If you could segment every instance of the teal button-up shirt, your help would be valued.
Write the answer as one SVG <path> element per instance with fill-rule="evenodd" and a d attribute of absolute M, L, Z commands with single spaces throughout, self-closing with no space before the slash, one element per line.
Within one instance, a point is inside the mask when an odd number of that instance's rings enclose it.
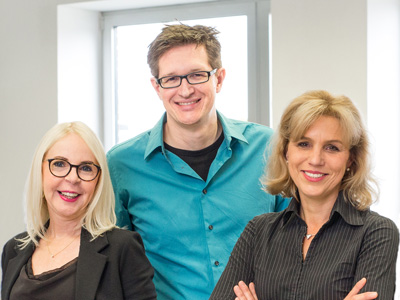
<path fill-rule="evenodd" d="M 253 217 L 262 213 L 279 211 L 287 207 L 288 201 L 278 196 L 271 196 L 263 191 L 259 179 L 263 175 L 265 163 L 265 150 L 272 133 L 270 128 L 257 124 L 240 121 L 231 120 L 218 113 L 218 118 L 223 128 L 224 139 L 210 168 L 208 177 L 206 182 L 181 159 L 164 148 L 163 139 L 163 125 L 166 120 L 165 114 L 154 128 L 132 139 L 113 147 L 107 154 L 108 162 L 116 198 L 116 212 L 119 226 L 138 231 L 143 239 L 147 256 L 155 270 L 154 280 L 159 300 L 173 299 L 202 300 L 208 299 L 228 261 L 232 249 L 244 228 Z"/>

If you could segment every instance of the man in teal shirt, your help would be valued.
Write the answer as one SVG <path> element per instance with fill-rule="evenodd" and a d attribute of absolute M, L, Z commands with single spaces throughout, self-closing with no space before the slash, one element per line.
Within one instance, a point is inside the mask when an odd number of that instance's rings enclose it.
<path fill-rule="evenodd" d="M 215 109 L 215 96 L 221 89 L 226 72 L 221 63 L 220 45 L 216 37 L 218 33 L 215 29 L 199 25 L 191 27 L 181 24 L 165 27 L 149 47 L 148 60 L 153 77 L 151 82 L 159 97 L 163 102 L 166 112 L 154 128 L 112 148 L 108 154 L 109 167 L 116 197 L 116 212 L 119 226 L 138 231 L 143 239 L 147 255 L 155 270 L 154 280 L 159 300 L 178 299 L 198 300 L 208 299 L 226 264 L 235 243 L 246 225 L 254 216 L 267 212 L 280 211 L 288 205 L 287 200 L 266 194 L 262 189 L 259 179 L 263 174 L 265 163 L 264 152 L 272 133 L 270 128 L 260 125 L 226 118 Z"/>

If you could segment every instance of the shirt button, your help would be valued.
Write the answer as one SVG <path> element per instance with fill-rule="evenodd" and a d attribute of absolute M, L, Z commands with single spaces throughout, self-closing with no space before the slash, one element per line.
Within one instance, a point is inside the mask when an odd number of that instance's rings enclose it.
<path fill-rule="evenodd" d="M 203 189 L 202 193 L 205 194 L 207 194 L 207 189 Z"/>
<path fill-rule="evenodd" d="M 209 230 L 213 230 L 213 225 L 210 225 L 208 226 Z"/>
<path fill-rule="evenodd" d="M 219 266 L 219 261 L 215 261 L 214 264 L 217 266 Z"/>

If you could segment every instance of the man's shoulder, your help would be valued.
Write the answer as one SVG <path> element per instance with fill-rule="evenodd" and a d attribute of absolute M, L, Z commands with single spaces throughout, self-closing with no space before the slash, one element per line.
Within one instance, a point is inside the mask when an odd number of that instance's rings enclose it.
<path fill-rule="evenodd" d="M 266 134 L 269 136 L 273 134 L 273 129 L 265 125 L 264 125 L 257 123 L 252 122 L 233 119 L 225 118 L 226 124 L 227 122 L 228 127 L 238 129 L 242 131 L 242 133 L 247 133 Z"/>
<path fill-rule="evenodd" d="M 150 130 L 148 130 L 132 138 L 118 144 L 112 147 L 107 153 L 107 158 L 109 159 L 116 156 L 122 155 L 126 153 L 141 153 L 145 151 L 149 138 L 150 134 Z"/>

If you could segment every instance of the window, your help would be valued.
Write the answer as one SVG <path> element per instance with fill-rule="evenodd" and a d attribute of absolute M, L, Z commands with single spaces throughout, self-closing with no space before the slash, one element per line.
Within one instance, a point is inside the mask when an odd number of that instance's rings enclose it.
<path fill-rule="evenodd" d="M 238 2 L 234 4 L 224 4 L 216 3 L 184 5 L 171 7 L 156 8 L 104 13 L 104 55 L 105 77 L 104 87 L 105 97 L 105 118 L 104 143 L 107 150 L 115 144 L 123 141 L 153 127 L 165 110 L 162 104 L 150 83 L 151 74 L 147 63 L 147 56 L 148 46 L 164 25 L 173 19 L 188 25 L 200 24 L 213 26 L 220 31 L 219 37 L 222 47 L 222 57 L 223 65 L 227 70 L 227 74 L 222 91 L 218 95 L 216 101 L 217 109 L 230 118 L 252 121 L 269 125 L 268 83 L 268 45 L 260 55 L 259 49 L 268 44 L 268 7 L 264 1 L 261 7 L 266 10 L 257 14 L 256 2 Z M 260 64 L 266 66 L 266 70 L 259 67 Z M 263 112 L 259 107 L 268 107 Z M 262 27 L 258 24 L 267 24 Z"/>

